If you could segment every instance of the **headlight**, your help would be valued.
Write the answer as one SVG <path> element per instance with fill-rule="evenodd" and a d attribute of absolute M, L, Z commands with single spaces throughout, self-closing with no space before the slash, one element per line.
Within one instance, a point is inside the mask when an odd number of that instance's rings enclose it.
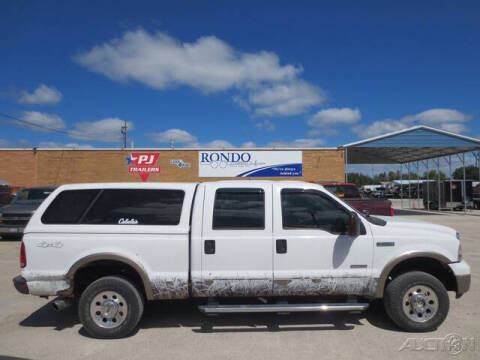
<path fill-rule="evenodd" d="M 460 233 L 458 232 L 456 232 L 456 236 L 457 240 L 460 240 Z M 1 217 L 1 213 L 0 215 Z"/>

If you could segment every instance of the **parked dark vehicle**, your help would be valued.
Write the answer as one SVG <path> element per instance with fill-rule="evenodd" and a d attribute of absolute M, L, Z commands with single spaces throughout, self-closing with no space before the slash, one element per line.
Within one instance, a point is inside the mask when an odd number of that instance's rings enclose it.
<path fill-rule="evenodd" d="M 12 199 L 11 193 L 11 189 L 9 184 L 5 182 L 0 180 L 0 206 L 2 206 L 10 203 Z"/>
<path fill-rule="evenodd" d="M 6 205 L 0 208 L 0 236 L 3 238 L 21 238 L 23 234 L 23 231 L 29 220 L 32 215 L 45 198 L 56 188 L 54 187 L 34 187 L 30 188 L 26 188 L 19 191 L 9 205 Z"/>
<path fill-rule="evenodd" d="M 439 191 L 439 186 L 438 182 L 430 182 L 427 189 L 427 184 L 424 184 L 423 201 L 425 209 L 429 208 L 431 210 L 447 209 L 462 210 L 465 202 L 467 207 L 473 207 L 474 202 L 473 197 L 473 185 L 471 180 L 465 180 L 465 186 L 466 196 L 464 200 L 463 196 L 463 192 L 462 188 L 463 184 L 463 180 L 455 180 L 451 181 L 440 181 L 440 200 L 438 195 Z"/>
<path fill-rule="evenodd" d="M 480 183 L 473 188 L 473 200 L 474 206 L 476 209 L 480 209 Z"/>
<path fill-rule="evenodd" d="M 418 184 L 416 183 L 409 184 L 397 185 L 392 186 L 390 190 L 391 194 L 391 197 L 399 199 L 401 198 L 408 199 L 409 197 L 413 199 L 414 198 L 418 198 L 416 197 L 422 198 L 423 194 L 423 187 L 425 183 L 426 182 Z"/>
<path fill-rule="evenodd" d="M 366 214 L 374 215 L 394 216 L 394 211 L 391 205 L 391 201 L 379 198 L 370 198 L 362 196 L 362 195 L 355 183 L 318 183 L 321 185 L 328 191 L 334 194 L 356 209 Z"/>

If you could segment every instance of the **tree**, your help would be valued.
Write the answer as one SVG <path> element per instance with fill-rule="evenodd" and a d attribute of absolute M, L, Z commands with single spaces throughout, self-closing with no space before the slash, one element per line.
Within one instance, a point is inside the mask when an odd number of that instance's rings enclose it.
<path fill-rule="evenodd" d="M 388 176 L 388 180 L 391 181 L 398 179 L 399 179 L 400 175 L 398 169 L 397 172 L 391 171 L 389 171 Z"/>
<path fill-rule="evenodd" d="M 361 173 L 354 172 L 348 173 L 348 182 L 354 183 L 358 186 L 369 185 L 378 185 L 382 182 L 390 182 L 394 180 L 400 180 L 401 177 L 404 180 L 409 180 L 408 173 L 403 172 L 400 178 L 400 171 L 396 171 L 389 171 L 388 174 L 384 172 L 376 174 L 372 177 L 368 175 Z M 411 172 L 410 177 L 411 180 L 419 179 L 420 178 L 417 173 Z M 445 174 L 441 173 L 441 177 L 445 178 Z M 436 173 L 433 169 L 435 175 L 436 177 Z"/>
<path fill-rule="evenodd" d="M 388 180 L 386 181 L 401 180 L 399 179 L 408 180 L 409 178 L 408 173 L 405 168 L 403 168 L 402 175 L 403 176 L 400 176 L 400 172 L 399 170 L 395 171 L 389 171 L 388 176 Z M 410 172 L 410 178 L 411 180 L 415 180 L 420 178 L 418 174 L 414 172 Z"/>
<path fill-rule="evenodd" d="M 479 168 L 475 166 L 471 165 L 465 167 L 465 172 L 466 174 L 465 179 L 470 180 L 479 180 Z M 458 167 L 453 173 L 453 178 L 456 179 L 463 179 L 463 167 Z"/>
<path fill-rule="evenodd" d="M 369 176 L 361 173 L 351 172 L 353 173 L 348 173 L 348 182 L 353 183 L 360 187 L 361 186 L 374 183 L 373 182 L 373 179 Z"/>
<path fill-rule="evenodd" d="M 423 177 L 425 179 L 430 179 L 434 180 L 437 179 L 437 171 L 433 169 L 428 172 L 426 171 L 424 172 Z M 445 174 L 441 170 L 440 173 L 440 178 L 441 180 L 445 180 L 447 178 Z"/>

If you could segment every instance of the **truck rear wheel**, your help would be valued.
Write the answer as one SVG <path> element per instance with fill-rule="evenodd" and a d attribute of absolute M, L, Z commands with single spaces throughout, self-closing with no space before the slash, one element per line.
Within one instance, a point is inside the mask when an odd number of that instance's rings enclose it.
<path fill-rule="evenodd" d="M 107 276 L 99 279 L 91 283 L 83 292 L 80 298 L 79 305 L 79 317 L 86 331 L 92 336 L 96 338 L 106 338 L 111 339 L 124 337 L 132 333 L 137 326 L 142 316 L 144 307 L 143 297 L 135 286 L 129 281 L 123 278 L 114 276 Z"/>
<path fill-rule="evenodd" d="M 434 330 L 444 322 L 449 310 L 449 300 L 448 293 L 443 284 L 436 278 L 430 274 L 418 271 L 413 271 L 401 275 L 393 279 L 387 286 L 385 290 L 384 301 L 384 305 L 387 313 L 392 320 L 401 328 L 407 331 L 414 332 L 425 332 Z"/>

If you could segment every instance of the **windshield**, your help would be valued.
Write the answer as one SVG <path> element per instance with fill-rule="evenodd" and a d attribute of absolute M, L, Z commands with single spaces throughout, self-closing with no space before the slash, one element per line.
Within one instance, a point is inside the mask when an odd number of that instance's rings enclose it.
<path fill-rule="evenodd" d="M 356 187 L 352 186 L 344 185 L 327 185 L 323 187 L 330 192 L 341 198 L 360 198 L 360 194 Z"/>
<path fill-rule="evenodd" d="M 39 188 L 40 189 L 26 189 L 19 191 L 13 200 L 11 204 L 21 204 L 40 203 L 54 190 L 47 188 L 43 189 Z"/>

